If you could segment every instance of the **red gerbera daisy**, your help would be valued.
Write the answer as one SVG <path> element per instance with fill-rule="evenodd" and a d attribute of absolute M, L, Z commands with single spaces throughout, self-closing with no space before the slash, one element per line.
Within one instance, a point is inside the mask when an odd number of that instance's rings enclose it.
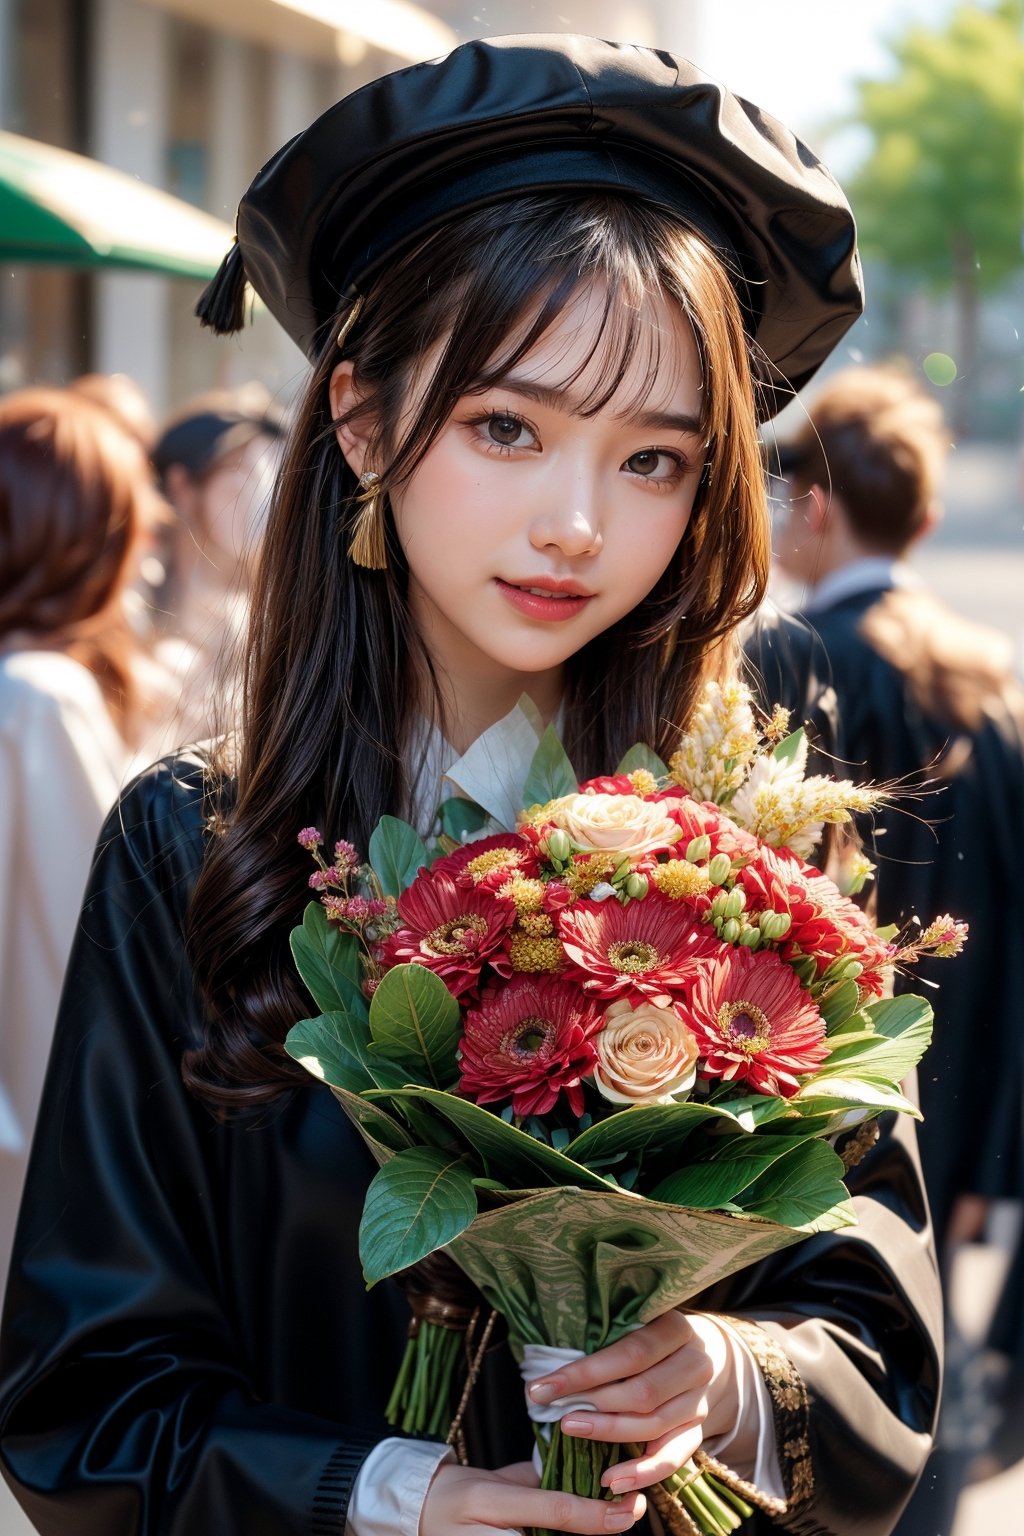
<path fill-rule="evenodd" d="M 502 947 L 517 916 L 512 904 L 493 895 L 457 885 L 449 874 L 423 870 L 399 898 L 397 906 L 402 925 L 382 945 L 382 962 L 386 968 L 401 963 L 421 963 L 440 975 L 456 998 L 475 986 L 485 962 L 501 975 L 509 974 L 510 966 Z"/>
<path fill-rule="evenodd" d="M 534 848 L 528 840 L 516 833 L 504 833 L 472 841 L 431 865 L 431 874 L 447 874 L 461 885 L 497 891 L 514 873 L 535 878 L 540 871 Z"/>
<path fill-rule="evenodd" d="M 824 1019 L 790 967 L 773 952 L 734 948 L 702 966 L 691 992 L 686 1020 L 698 1040 L 704 1076 L 748 1082 L 753 1091 L 789 1097 L 799 1088 L 801 1079 L 827 1057 Z"/>
<path fill-rule="evenodd" d="M 516 1116 L 543 1115 L 551 1111 L 563 1093 L 574 1116 L 583 1114 L 582 1078 L 591 1072 L 598 1056 L 591 1038 L 601 1030 L 602 1020 L 596 1006 L 577 987 L 548 977 L 517 975 L 505 986 L 487 991 L 478 1006 L 467 1012 L 460 1046 L 461 1068 L 460 1092 L 481 1104 L 510 1100 Z"/>
<path fill-rule="evenodd" d="M 821 871 L 777 850 L 762 845 L 757 857 L 737 877 L 747 896 L 747 912 L 772 911 L 789 915 L 792 925 L 778 949 L 786 960 L 803 955 L 814 957 L 819 975 L 835 960 L 846 957 L 855 959 L 863 966 L 858 985 L 880 996 L 884 988 L 885 974 L 893 959 L 893 947 L 880 938 L 862 910 Z"/>
<path fill-rule="evenodd" d="M 690 983 L 700 958 L 717 952 L 718 942 L 678 904 L 651 890 L 643 899 L 621 904 L 613 898 L 603 902 L 581 900 L 558 914 L 556 921 L 563 947 L 571 963 L 582 973 L 582 989 L 604 998 L 627 996 L 646 998 L 664 1007 Z"/>

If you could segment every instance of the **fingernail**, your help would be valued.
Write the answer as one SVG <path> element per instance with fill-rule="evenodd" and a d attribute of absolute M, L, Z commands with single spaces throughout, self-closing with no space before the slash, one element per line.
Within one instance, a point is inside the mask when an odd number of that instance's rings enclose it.
<path fill-rule="evenodd" d="M 541 1381 L 530 1385 L 528 1390 L 530 1398 L 539 1404 L 548 1404 L 557 1396 L 558 1390 L 557 1385 Z"/>
<path fill-rule="evenodd" d="M 623 1531 L 632 1527 L 635 1523 L 635 1517 L 630 1509 L 620 1510 L 609 1511 L 605 1518 L 605 1529 L 609 1531 Z"/>
<path fill-rule="evenodd" d="M 633 1485 L 631 1479 L 626 1478 L 618 1480 L 611 1480 L 605 1485 L 613 1496 L 619 1496 L 631 1490 Z"/>
<path fill-rule="evenodd" d="M 572 1415 L 563 1418 L 560 1422 L 561 1428 L 570 1434 L 583 1435 L 588 1435 L 592 1433 L 592 1423 L 589 1419 Z"/>

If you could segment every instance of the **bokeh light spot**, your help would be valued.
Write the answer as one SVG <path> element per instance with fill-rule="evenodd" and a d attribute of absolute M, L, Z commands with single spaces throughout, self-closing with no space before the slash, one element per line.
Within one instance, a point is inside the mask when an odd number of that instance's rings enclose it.
<path fill-rule="evenodd" d="M 935 386 L 944 387 L 949 385 L 955 380 L 957 373 L 957 366 L 953 358 L 945 353 L 933 352 L 926 356 L 922 365 L 925 376 Z"/>

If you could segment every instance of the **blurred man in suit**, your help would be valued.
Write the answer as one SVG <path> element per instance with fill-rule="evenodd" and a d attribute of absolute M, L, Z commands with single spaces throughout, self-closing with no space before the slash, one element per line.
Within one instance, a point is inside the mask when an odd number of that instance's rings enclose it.
<path fill-rule="evenodd" d="M 928 591 L 906 560 L 914 545 L 934 529 L 941 515 L 938 491 L 948 436 L 938 404 L 897 371 L 859 367 L 835 375 L 813 402 L 803 431 L 780 452 L 790 500 L 775 537 L 780 567 L 807 591 L 802 613 L 821 639 L 829 658 L 839 714 L 840 740 L 852 777 L 899 782 L 904 793 L 860 831 L 876 869 L 874 898 L 878 923 L 903 925 L 949 912 L 970 922 L 971 939 L 963 955 L 943 969 L 925 962 L 919 976 L 935 983 L 935 1040 L 920 1073 L 922 1160 L 940 1248 L 946 1264 L 958 1243 L 981 1234 L 990 1200 L 1024 1195 L 1022 1104 L 1024 1073 L 1024 908 L 1024 699 L 1011 671 L 1009 644 L 1000 634 L 965 621 Z M 969 1449 L 938 1451 L 898 1530 L 899 1536 L 948 1536 Z"/>

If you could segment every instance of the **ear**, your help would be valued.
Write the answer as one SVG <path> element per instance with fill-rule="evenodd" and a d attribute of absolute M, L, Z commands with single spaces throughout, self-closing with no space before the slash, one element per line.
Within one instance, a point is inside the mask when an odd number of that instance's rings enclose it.
<path fill-rule="evenodd" d="M 163 474 L 164 493 L 174 512 L 183 524 L 193 526 L 198 522 L 201 508 L 201 496 L 197 484 L 184 465 L 177 463 L 169 464 Z"/>
<path fill-rule="evenodd" d="M 337 441 L 348 464 L 358 479 L 367 467 L 366 458 L 367 445 L 373 429 L 373 422 L 368 411 L 361 415 L 357 414 L 336 429 Z M 332 417 L 336 419 L 349 413 L 359 406 L 362 398 L 354 382 L 354 363 L 349 359 L 340 361 L 330 377 L 329 394 Z"/>
<path fill-rule="evenodd" d="M 931 535 L 940 525 L 944 516 L 944 504 L 936 498 L 929 501 L 920 524 L 916 530 L 911 541 L 915 544 Z"/>
<path fill-rule="evenodd" d="M 819 484 L 815 483 L 809 489 L 806 496 L 806 515 L 810 531 L 813 535 L 820 535 L 824 530 L 828 519 L 832 499 L 830 493 Z"/>

